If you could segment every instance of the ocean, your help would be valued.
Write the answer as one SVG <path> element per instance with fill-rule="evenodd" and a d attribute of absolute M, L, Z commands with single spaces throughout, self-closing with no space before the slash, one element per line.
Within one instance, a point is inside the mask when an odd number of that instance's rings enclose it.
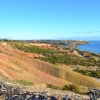
<path fill-rule="evenodd" d="M 89 44 L 85 44 L 79 45 L 76 47 L 80 50 L 82 50 L 95 53 L 100 54 L 100 41 L 89 41 Z"/>

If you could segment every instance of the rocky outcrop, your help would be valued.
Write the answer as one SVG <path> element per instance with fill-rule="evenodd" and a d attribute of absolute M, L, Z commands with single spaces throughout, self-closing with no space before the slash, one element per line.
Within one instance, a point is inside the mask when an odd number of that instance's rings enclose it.
<path fill-rule="evenodd" d="M 43 55 L 42 54 L 30 53 L 19 50 L 14 50 L 16 53 L 24 56 L 32 58 L 39 57 L 43 57 Z"/>
<path fill-rule="evenodd" d="M 40 86 L 36 87 L 38 86 L 23 86 L 13 83 L 8 83 L 10 84 L 1 81 L 0 84 L 0 100 L 89 100 L 89 96 L 76 94 L 69 91 L 54 90 L 49 88 L 47 88 Z"/>

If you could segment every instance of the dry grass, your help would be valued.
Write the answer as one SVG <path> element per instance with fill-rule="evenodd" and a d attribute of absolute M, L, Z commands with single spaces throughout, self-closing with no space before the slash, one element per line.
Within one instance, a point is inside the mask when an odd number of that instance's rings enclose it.
<path fill-rule="evenodd" d="M 5 54 L 0 53 L 0 73 L 5 76 L 12 79 L 18 79 L 18 80 L 22 79 L 34 82 L 39 83 L 41 82 L 42 84 L 41 80 L 43 79 L 43 82 L 47 84 L 55 84 L 53 85 L 63 84 L 64 86 L 65 82 L 69 82 L 80 85 L 86 86 L 88 85 L 96 87 L 100 87 L 100 82 L 97 81 L 89 77 L 81 75 L 81 74 L 74 72 L 70 70 L 65 67 L 59 66 L 55 66 L 46 62 L 41 61 L 19 55 L 19 52 L 17 55 L 16 53 L 14 49 L 13 49 L 9 46 L 5 47 L 7 46 L 1 46 L 0 48 L 3 52 L 7 53 Z M 53 77 L 54 76 L 56 77 Z"/>
<path fill-rule="evenodd" d="M 38 68 L 37 69 L 42 71 L 46 73 L 54 76 L 65 80 L 73 83 L 76 84 L 85 86 L 90 85 L 92 87 L 100 87 L 100 82 L 97 81 L 90 77 L 82 75 L 78 73 L 63 67 L 58 66 L 54 66 L 54 65 L 43 62 L 38 60 L 34 60 L 34 65 L 35 63 L 34 67 Z"/>
<path fill-rule="evenodd" d="M 50 44 L 38 43 L 30 43 L 30 45 L 39 46 L 39 47 L 44 46 L 52 46 Z"/>

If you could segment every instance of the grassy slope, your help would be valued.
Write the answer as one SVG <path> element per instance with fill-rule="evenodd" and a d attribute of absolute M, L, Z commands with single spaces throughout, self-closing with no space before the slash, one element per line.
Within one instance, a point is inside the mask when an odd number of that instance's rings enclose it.
<path fill-rule="evenodd" d="M 90 77 L 82 75 L 76 72 L 70 70 L 63 67 L 55 66 L 51 64 L 48 64 L 44 62 L 38 60 L 34 60 L 35 63 L 34 67 L 38 68 L 37 69 L 49 74 L 57 77 L 62 79 L 66 80 L 75 84 L 86 86 L 89 85 L 95 87 L 100 87 L 100 82 L 99 82 L 95 80 Z"/>
<path fill-rule="evenodd" d="M 42 75 L 42 71 L 48 74 L 64 80 L 71 82 L 75 84 L 77 84 L 85 86 L 89 85 L 92 86 L 97 87 L 99 86 L 100 88 L 100 82 L 97 81 L 91 78 L 80 74 L 67 69 L 62 67 L 55 66 L 51 64 L 38 60 L 33 60 L 35 59 L 30 58 L 30 61 L 28 57 L 26 57 L 25 56 L 26 60 L 24 59 L 23 58 L 24 62 L 20 61 L 21 65 L 20 66 L 23 70 L 27 69 L 29 70 L 27 70 L 29 74 L 31 72 L 32 74 L 35 73 Z M 6 50 L 4 47 L 5 52 L 8 52 L 10 53 L 10 52 L 14 53 L 12 49 L 13 48 L 8 48 L 10 49 L 6 48 Z M 11 73 L 12 72 L 7 69 L 9 68 L 6 68 L 7 72 L 9 71 L 9 76 Z M 34 67 L 38 69 L 38 71 L 36 70 L 33 68 L 32 67 Z M 26 64 L 26 63 L 30 65 L 25 66 L 24 63 Z M 8 56 L 6 54 L 6 53 L 4 54 L 7 56 L 6 60 L 7 58 L 8 60 Z M 3 59 L 3 58 L 5 59 L 5 57 L 0 58 Z M 41 71 L 40 73 L 38 72 L 40 70 Z M 8 55 L 10 56 L 11 56 L 13 55 Z M 15 72 L 15 70 L 12 71 Z M 14 60 L 13 58 L 12 61 Z M 16 58 L 15 61 L 16 63 Z M 32 68 L 32 70 L 30 69 Z M 34 72 L 35 71 L 37 72 Z M 13 76 L 13 73 L 12 74 Z M 19 77 L 19 74 L 18 75 Z"/>
<path fill-rule="evenodd" d="M 33 58 L 30 58 L 20 55 L 20 53 L 21 51 L 16 49 L 16 50 L 12 48 L 13 47 L 7 45 L 3 46 L 1 44 L 0 49 L 1 51 L 2 49 L 3 53 L 0 53 L 0 74 L 4 76 L 10 78 L 8 79 L 21 80 L 26 80 L 32 82 L 36 84 L 40 84 L 44 83 L 47 84 L 51 84 L 61 86 L 65 86 L 63 85 L 68 84 L 70 83 L 66 81 L 56 77 L 52 76 L 41 71 L 40 71 L 34 67 L 35 68 L 31 67 L 34 66 L 30 64 L 30 62 L 31 61 L 32 63 Z M 21 61 L 21 58 L 23 58 L 27 59 L 24 61 L 23 59 Z M 30 61 L 29 61 L 28 59 L 30 59 Z M 55 82 L 56 80 L 56 84 Z M 26 61 L 27 60 L 27 63 Z"/>

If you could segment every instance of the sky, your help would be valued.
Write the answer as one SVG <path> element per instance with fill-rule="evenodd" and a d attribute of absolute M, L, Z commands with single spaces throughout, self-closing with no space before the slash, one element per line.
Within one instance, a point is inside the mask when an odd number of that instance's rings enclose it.
<path fill-rule="evenodd" d="M 13 39 L 23 39 L 27 40 L 32 39 L 61 39 L 88 40 L 100 40 L 100 0 L 0 0 L 0 38 Z"/>

